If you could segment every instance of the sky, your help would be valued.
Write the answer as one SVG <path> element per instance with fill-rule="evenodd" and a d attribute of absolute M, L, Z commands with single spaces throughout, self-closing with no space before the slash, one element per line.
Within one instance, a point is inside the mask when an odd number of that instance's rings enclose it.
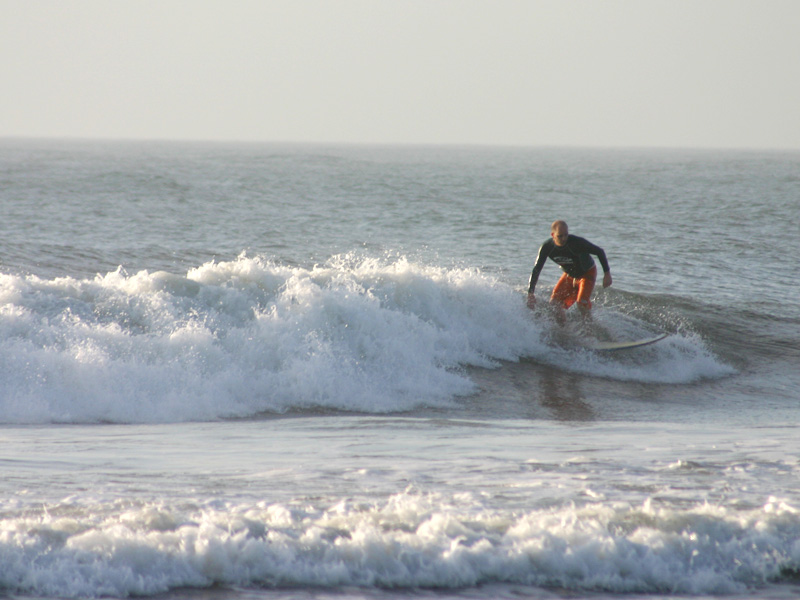
<path fill-rule="evenodd" d="M 40 137 L 406 144 L 457 144 L 549 146 L 753 148 L 800 149 L 800 0 L 0 0 L 0 137 Z"/>

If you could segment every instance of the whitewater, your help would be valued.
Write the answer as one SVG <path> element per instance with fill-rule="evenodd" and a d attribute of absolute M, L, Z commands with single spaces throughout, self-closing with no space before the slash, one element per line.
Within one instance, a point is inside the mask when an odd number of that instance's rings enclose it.
<path fill-rule="evenodd" d="M 0 144 L 0 473 L 0 594 L 16 597 L 308 598 L 671 597 L 789 598 L 800 594 L 800 408 L 800 306 L 791 274 L 799 243 L 800 154 L 784 152 L 317 146 L 2 140 Z M 574 314 L 562 328 L 543 307 L 531 312 L 523 302 L 533 259 L 556 217 L 607 251 L 615 286 L 596 290 L 591 331 Z M 636 340 L 663 332 L 667 339 L 636 351 L 600 353 L 586 347 L 586 335 Z M 545 295 L 559 274 L 552 263 L 542 272 L 540 293 Z"/>
<path fill-rule="evenodd" d="M 335 256 L 330 264 L 303 270 L 242 256 L 233 261 L 203 265 L 182 276 L 162 271 L 125 274 L 121 269 L 89 279 L 2 276 L 0 301 L 4 304 L 3 339 L 5 398 L 4 421 L 21 423 L 166 422 L 242 417 L 306 409 L 330 409 L 376 413 L 407 411 L 426 406 L 453 406 L 454 399 L 477 391 L 464 369 L 470 366 L 491 367 L 544 353 L 555 363 L 568 360 L 574 370 L 654 382 L 686 382 L 729 372 L 690 337 L 676 337 L 662 346 L 675 350 L 654 365 L 627 369 L 616 361 L 601 362 L 595 354 L 548 346 L 548 328 L 537 324 L 512 288 L 474 270 L 421 267 L 401 258 L 393 262 Z"/>

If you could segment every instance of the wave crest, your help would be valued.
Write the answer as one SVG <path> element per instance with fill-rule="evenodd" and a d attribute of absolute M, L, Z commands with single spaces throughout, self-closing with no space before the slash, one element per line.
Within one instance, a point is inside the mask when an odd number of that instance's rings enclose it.
<path fill-rule="evenodd" d="M 475 386 L 461 369 L 467 365 L 492 366 L 497 359 L 512 359 L 529 350 L 539 334 L 511 288 L 474 269 L 445 269 L 411 263 L 403 257 L 376 259 L 344 254 L 310 269 L 277 264 L 264 258 L 241 256 L 234 261 L 204 264 L 183 276 L 162 272 L 128 274 L 122 269 L 90 279 L 20 277 L 4 275 L 0 281 L 1 374 L 7 383 L 0 398 L 6 422 L 160 422 L 249 416 L 257 413 L 318 408 L 381 413 L 449 403 L 454 396 L 470 393 Z"/>

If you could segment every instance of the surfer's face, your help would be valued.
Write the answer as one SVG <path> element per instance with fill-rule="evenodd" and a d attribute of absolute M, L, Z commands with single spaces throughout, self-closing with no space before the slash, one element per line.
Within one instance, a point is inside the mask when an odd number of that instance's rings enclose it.
<path fill-rule="evenodd" d="M 551 235 L 554 241 L 557 246 L 563 246 L 566 244 L 568 236 L 568 231 L 566 227 L 559 227 L 552 231 Z"/>

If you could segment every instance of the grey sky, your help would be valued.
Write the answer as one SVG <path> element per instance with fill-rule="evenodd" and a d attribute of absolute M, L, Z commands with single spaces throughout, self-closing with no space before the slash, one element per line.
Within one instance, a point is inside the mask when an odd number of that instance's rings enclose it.
<path fill-rule="evenodd" d="M 177 0 L 0 0 L 0 136 L 22 136 L 404 143 L 800 148 L 800 0 Z"/>

